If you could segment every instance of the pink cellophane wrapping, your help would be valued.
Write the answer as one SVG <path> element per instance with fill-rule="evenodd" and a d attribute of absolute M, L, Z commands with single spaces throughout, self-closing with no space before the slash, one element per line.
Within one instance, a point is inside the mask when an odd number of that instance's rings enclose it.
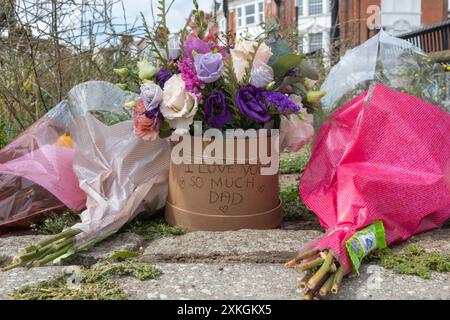
<path fill-rule="evenodd" d="M 86 195 L 79 187 L 78 179 L 75 175 L 72 167 L 75 150 L 74 146 L 60 144 L 59 139 L 68 133 L 70 125 L 73 119 L 68 104 L 64 101 L 56 106 L 12 142 L 0 151 L 0 232 L 6 227 L 28 226 L 53 210 L 69 207 L 74 210 L 80 210 L 85 207 Z"/>
<path fill-rule="evenodd" d="M 314 211 L 319 218 L 321 225 L 328 230 L 328 235 L 311 245 L 323 249 L 331 249 L 342 264 L 346 272 L 350 272 L 351 266 L 344 242 L 357 231 L 380 220 L 384 223 L 388 244 L 403 241 L 415 234 L 439 227 L 450 218 L 450 115 L 437 107 L 413 96 L 397 92 L 377 83 L 374 88 L 360 95 L 332 114 L 319 131 L 312 147 L 312 157 L 306 168 L 300 184 L 300 194 L 305 204 Z"/>

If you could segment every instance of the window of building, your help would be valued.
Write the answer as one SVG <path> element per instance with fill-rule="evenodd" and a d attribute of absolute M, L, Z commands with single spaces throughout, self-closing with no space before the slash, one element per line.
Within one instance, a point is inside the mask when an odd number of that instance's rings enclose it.
<path fill-rule="evenodd" d="M 264 2 L 259 2 L 259 23 L 263 23 L 264 21 Z"/>
<path fill-rule="evenodd" d="M 237 25 L 238 27 L 242 27 L 242 8 L 238 8 L 237 11 Z"/>
<path fill-rule="evenodd" d="M 255 4 L 253 4 L 245 6 L 245 15 L 246 25 L 251 25 L 255 23 L 256 22 L 256 18 L 255 16 L 256 12 L 255 8 Z"/>
<path fill-rule="evenodd" d="M 309 15 L 313 15 L 322 14 L 323 12 L 323 0 L 309 0 Z"/>
<path fill-rule="evenodd" d="M 314 34 L 309 34 L 309 51 L 312 52 L 322 49 L 323 37 L 323 33 L 316 33 Z"/>
<path fill-rule="evenodd" d="M 300 34 L 298 38 L 298 41 L 297 50 L 299 54 L 302 54 L 304 49 L 304 44 L 303 46 L 304 39 L 304 35 L 302 34 Z"/>
<path fill-rule="evenodd" d="M 305 1 L 301 0 L 297 0 L 298 14 L 300 16 L 304 16 L 304 4 L 303 2 Z"/>

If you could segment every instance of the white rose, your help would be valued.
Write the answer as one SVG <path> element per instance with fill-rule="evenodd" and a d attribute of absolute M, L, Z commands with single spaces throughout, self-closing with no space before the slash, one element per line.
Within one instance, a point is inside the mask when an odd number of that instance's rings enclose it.
<path fill-rule="evenodd" d="M 160 110 L 162 115 L 168 122 L 172 128 L 176 129 L 174 134 L 183 135 L 188 133 L 190 124 L 192 124 L 193 120 L 198 108 L 198 104 L 197 97 L 193 94 L 186 91 L 185 84 L 180 75 L 176 74 L 171 77 L 165 84 L 163 92 L 163 101 Z"/>
<path fill-rule="evenodd" d="M 239 41 L 235 48 L 231 50 L 231 54 L 233 61 L 233 67 L 238 81 L 242 82 L 245 72 L 245 71 L 249 66 L 249 61 L 251 57 L 258 45 L 258 43 L 254 41 L 247 41 Z M 271 68 L 268 64 L 269 60 L 273 54 L 271 48 L 264 43 L 262 43 L 259 47 L 254 59 L 253 64 L 253 69 L 258 67 L 267 68 Z"/>

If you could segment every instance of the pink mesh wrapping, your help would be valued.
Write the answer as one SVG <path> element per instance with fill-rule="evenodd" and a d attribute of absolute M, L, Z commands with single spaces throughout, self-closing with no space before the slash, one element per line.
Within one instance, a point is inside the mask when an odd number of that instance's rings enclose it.
<path fill-rule="evenodd" d="M 340 261 L 347 273 L 351 271 L 351 264 L 345 248 L 345 241 L 357 231 L 379 220 L 383 220 L 388 244 L 404 241 L 415 234 L 439 227 L 450 217 L 450 115 L 431 104 L 410 95 L 394 91 L 378 83 L 372 91 L 368 91 L 357 97 L 331 115 L 319 131 L 312 147 L 312 156 L 300 182 L 300 194 L 305 204 L 314 211 L 319 218 L 322 226 L 329 231 L 325 237 L 312 245 L 322 249 L 331 249 Z"/>

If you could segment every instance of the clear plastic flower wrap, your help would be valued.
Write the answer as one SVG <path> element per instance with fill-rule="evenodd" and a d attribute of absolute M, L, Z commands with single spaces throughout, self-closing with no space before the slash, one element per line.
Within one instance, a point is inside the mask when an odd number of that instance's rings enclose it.
<path fill-rule="evenodd" d="M 158 138 L 154 141 L 150 142 L 137 138 L 133 132 L 132 112 L 124 108 L 125 103 L 131 99 L 130 94 L 118 88 L 113 84 L 104 82 L 87 82 L 72 89 L 68 98 L 68 103 L 76 112 L 70 132 L 76 145 L 83 146 L 76 149 L 74 161 L 74 170 L 79 180 L 80 187 L 87 195 L 87 208 L 81 215 L 82 222 L 72 228 L 81 231 L 77 236 L 77 242 L 83 243 L 116 231 L 142 211 L 153 212 L 163 207 L 167 196 L 168 165 L 170 157 L 169 142 Z"/>
<path fill-rule="evenodd" d="M 67 257 L 100 241 L 117 231 L 126 223 L 142 212 L 154 212 L 164 206 L 167 195 L 168 166 L 170 158 L 169 141 L 160 139 L 150 142 L 137 138 L 133 131 L 133 113 L 123 105 L 135 97 L 110 83 L 97 81 L 91 81 L 76 86 L 68 94 L 67 99 L 51 112 L 64 115 L 55 119 L 47 116 L 37 124 L 45 134 L 31 136 L 31 141 L 39 140 L 34 149 L 39 150 L 50 148 L 52 157 L 37 157 L 35 150 L 32 158 L 33 164 L 37 169 L 31 170 L 44 181 L 51 180 L 50 187 L 42 183 L 49 193 L 61 198 L 61 202 L 67 198 L 77 204 L 80 210 L 86 203 L 86 208 L 81 214 L 81 222 L 59 234 L 20 250 L 12 265 L 8 266 L 4 270 L 22 266 L 38 266 Z M 6 148 L 5 152 L 19 153 L 21 148 L 17 142 Z M 24 136 L 16 141 L 26 141 Z M 72 194 L 65 194 L 72 187 Z M 70 146 L 59 146 L 64 142 Z M 50 169 L 44 170 L 49 162 Z M 32 143 L 25 145 L 29 149 Z M 70 157 L 64 154 L 70 151 Z M 19 165 L 11 170 L 18 170 Z"/>
<path fill-rule="evenodd" d="M 436 105 L 445 111 L 450 112 L 450 90 L 448 86 L 449 76 L 442 64 L 433 62 L 428 55 L 412 44 L 404 40 L 391 36 L 382 30 L 378 34 L 356 48 L 349 50 L 331 70 L 321 89 L 327 93 L 321 102 L 324 110 L 328 112 L 334 111 L 368 89 L 373 84 L 380 83 L 398 91 L 408 93 Z"/>

